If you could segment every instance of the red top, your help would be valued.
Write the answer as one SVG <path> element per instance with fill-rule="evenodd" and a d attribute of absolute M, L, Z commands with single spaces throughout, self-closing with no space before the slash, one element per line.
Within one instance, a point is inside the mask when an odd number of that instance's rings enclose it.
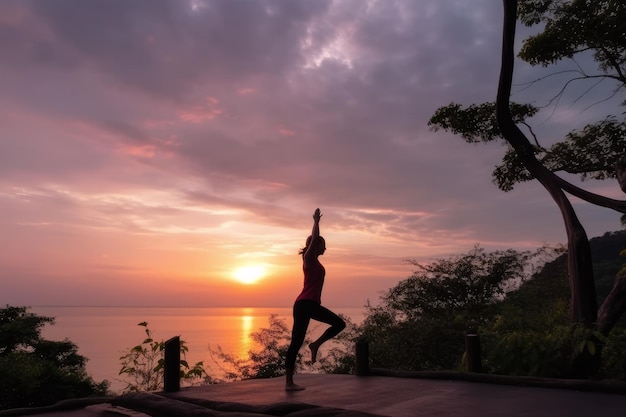
<path fill-rule="evenodd" d="M 317 259 L 307 267 L 303 266 L 304 276 L 304 286 L 302 291 L 295 301 L 304 300 L 311 300 L 321 304 L 321 296 L 325 273 L 325 269 L 321 263 Z"/>

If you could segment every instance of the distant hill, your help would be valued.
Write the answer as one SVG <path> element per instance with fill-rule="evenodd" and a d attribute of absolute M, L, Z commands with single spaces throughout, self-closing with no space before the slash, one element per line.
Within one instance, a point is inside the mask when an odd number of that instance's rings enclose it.
<path fill-rule="evenodd" d="M 503 314 L 507 311 L 525 311 L 529 322 L 538 321 L 558 308 L 569 310 L 570 292 L 567 274 L 567 257 L 565 253 L 553 261 L 546 264 L 539 273 L 535 274 L 531 279 L 523 283 L 517 290 L 510 292 L 502 303 L 501 307 Z M 590 239 L 597 296 L 599 306 L 606 297 L 612 288 L 615 276 L 626 260 L 620 257 L 620 252 L 626 248 L 626 229 L 614 232 L 608 232 L 601 236 Z"/>
<path fill-rule="evenodd" d="M 612 232 L 606 232 L 603 236 L 590 239 L 596 288 L 599 302 L 605 299 L 613 286 L 615 276 L 622 266 L 626 261 L 626 259 L 620 257 L 620 252 L 626 248 L 626 230 Z"/>

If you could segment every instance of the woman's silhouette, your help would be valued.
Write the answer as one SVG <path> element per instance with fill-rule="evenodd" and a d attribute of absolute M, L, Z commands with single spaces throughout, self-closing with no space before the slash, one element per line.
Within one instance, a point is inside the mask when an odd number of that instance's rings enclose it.
<path fill-rule="evenodd" d="M 324 343 L 341 332 L 346 326 L 344 321 L 334 313 L 321 305 L 321 294 L 325 276 L 325 269 L 317 258 L 326 251 L 325 240 L 320 236 L 319 223 L 322 216 L 319 207 L 313 215 L 314 222 L 311 235 L 307 238 L 305 247 L 300 252 L 303 258 L 304 284 L 302 291 L 296 299 L 293 308 L 293 325 L 291 342 L 286 355 L 286 391 L 304 390 L 305 388 L 294 383 L 293 377 L 296 358 L 299 350 L 304 342 L 308 326 L 311 319 L 332 325 L 318 339 L 309 344 L 312 364 L 316 361 L 316 357 L 319 347 Z"/>

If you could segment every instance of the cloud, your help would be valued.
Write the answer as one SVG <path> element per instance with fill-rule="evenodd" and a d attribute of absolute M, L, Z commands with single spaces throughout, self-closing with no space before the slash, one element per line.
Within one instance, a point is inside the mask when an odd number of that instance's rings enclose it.
<path fill-rule="evenodd" d="M 426 123 L 436 108 L 454 101 L 465 104 L 494 100 L 499 68 L 501 5 L 488 1 L 270 1 L 115 1 L 58 0 L 0 2 L 0 81 L 5 87 L 0 102 L 0 208 L 3 212 L 3 243 L 19 242 L 1 258 L 6 271 L 20 269 L 30 253 L 42 257 L 32 277 L 54 265 L 74 277 L 90 271 L 142 281 L 155 274 L 166 280 L 203 273 L 220 283 L 241 253 L 270 253 L 274 270 L 287 275 L 282 265 L 298 264 L 291 257 L 310 230 L 310 212 L 319 205 L 325 211 L 324 233 L 331 237 L 327 262 L 348 278 L 342 289 L 367 274 L 369 284 L 355 304 L 404 278 L 406 257 L 423 259 L 463 252 L 479 241 L 492 248 L 533 246 L 566 239 L 556 207 L 538 184 L 526 184 L 504 195 L 491 182 L 491 171 L 505 151 L 499 145 L 472 147 L 447 134 L 430 132 Z M 557 138 L 583 121 L 576 109 L 560 109 L 537 126 L 544 138 Z M 584 209 L 592 235 L 620 227 L 617 221 L 591 209 Z M 546 82 L 539 88 L 519 88 L 515 99 L 547 98 Z M 520 65 L 521 83 L 541 77 L 542 69 Z M 607 108 L 603 106 L 585 113 L 588 121 Z M 339 290 L 329 299 L 341 300 Z"/>

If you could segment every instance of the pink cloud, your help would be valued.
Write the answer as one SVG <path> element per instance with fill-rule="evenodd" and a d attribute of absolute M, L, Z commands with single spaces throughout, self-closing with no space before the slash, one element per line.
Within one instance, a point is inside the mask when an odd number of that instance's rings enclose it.
<path fill-rule="evenodd" d="M 151 145 L 144 145 L 136 146 L 130 145 L 126 145 L 121 147 L 123 153 L 136 157 L 151 159 L 156 155 L 156 148 Z"/>
<path fill-rule="evenodd" d="M 201 123 L 215 118 L 223 114 L 223 110 L 219 108 L 218 109 L 219 101 L 216 97 L 207 97 L 206 104 L 196 105 L 179 112 L 178 117 L 185 122 L 197 123 Z"/>
<path fill-rule="evenodd" d="M 278 126 L 277 130 L 281 135 L 290 137 L 295 135 L 296 133 L 296 131 L 288 128 L 282 125 L 280 126 Z"/>
<path fill-rule="evenodd" d="M 425 260 L 466 250 L 481 242 L 495 248 L 524 248 L 564 239 L 563 227 L 553 204 L 538 184 L 525 184 L 509 194 L 500 193 L 490 182 L 491 169 L 504 153 L 500 147 L 466 148 L 456 137 L 428 132 L 427 119 L 437 107 L 453 100 L 466 104 L 493 99 L 499 56 L 501 7 L 486 0 L 472 2 L 472 13 L 437 0 L 381 2 L 366 11 L 347 2 L 277 1 L 273 15 L 256 2 L 232 0 L 189 12 L 189 2 L 4 2 L 0 1 L 0 42 L 5 47 L 0 65 L 0 124 L 4 128 L 0 144 L 0 247 L 0 280 L 13 284 L 13 294 L 3 288 L 0 301 L 10 303 L 36 296 L 44 302 L 72 303 L 71 294 L 52 300 L 45 291 L 32 291 L 21 283 L 30 278 L 34 289 L 71 286 L 89 302 L 125 303 L 168 301 L 174 289 L 180 296 L 175 302 L 207 303 L 208 287 L 191 292 L 182 282 L 198 273 L 209 286 L 227 276 L 242 253 L 272 253 L 280 270 L 269 293 L 244 295 L 224 290 L 214 302 L 247 304 L 292 302 L 284 285 L 300 286 L 297 250 L 310 229 L 311 211 L 318 206 L 325 212 L 323 233 L 329 238 L 328 267 L 340 280 L 329 282 L 327 300 L 332 303 L 352 302 L 360 304 L 409 274 L 402 258 Z M 590 236 L 620 227 L 618 216 L 584 209 Z M 349 47 L 351 67 L 334 50 Z M 318 57 L 324 57 L 319 66 L 306 66 Z M 526 68 L 526 80 L 537 78 Z"/>
<path fill-rule="evenodd" d="M 257 90 L 253 88 L 241 88 L 237 90 L 237 93 L 240 95 L 246 95 L 256 93 Z"/>

